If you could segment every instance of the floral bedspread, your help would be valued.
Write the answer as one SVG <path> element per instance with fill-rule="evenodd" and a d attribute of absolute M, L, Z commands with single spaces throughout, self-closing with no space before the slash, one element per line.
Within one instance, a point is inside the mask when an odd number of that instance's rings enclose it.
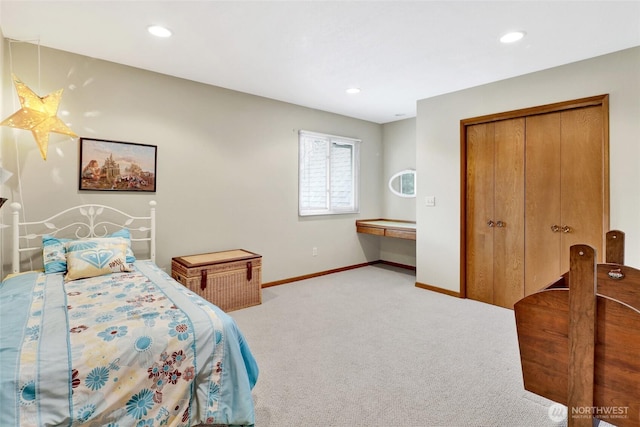
<path fill-rule="evenodd" d="M 243 336 L 232 319 L 221 310 L 179 284 L 149 261 L 136 261 L 135 272 L 114 274 L 64 283 L 62 274 L 27 273 L 5 280 L 0 288 L 0 426 L 84 425 L 95 426 L 188 426 L 200 424 L 254 425 L 254 411 L 251 390 L 257 380 L 258 368 Z"/>

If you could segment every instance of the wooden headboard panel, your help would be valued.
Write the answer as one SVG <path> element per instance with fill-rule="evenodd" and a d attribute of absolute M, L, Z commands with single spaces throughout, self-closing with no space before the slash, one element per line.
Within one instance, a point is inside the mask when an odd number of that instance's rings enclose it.
<path fill-rule="evenodd" d="M 112 207 L 98 204 L 87 204 L 75 206 L 55 214 L 41 221 L 20 222 L 21 205 L 15 202 L 10 205 L 12 211 L 12 273 L 20 273 L 21 254 L 27 252 L 39 252 L 40 257 L 42 252 L 42 236 L 46 234 L 61 237 L 78 239 L 96 237 L 103 237 L 110 233 L 125 228 L 130 229 L 132 245 L 136 242 L 148 242 L 148 258 L 155 262 L 156 223 L 155 219 L 156 201 L 149 201 L 149 216 L 134 216 Z"/>

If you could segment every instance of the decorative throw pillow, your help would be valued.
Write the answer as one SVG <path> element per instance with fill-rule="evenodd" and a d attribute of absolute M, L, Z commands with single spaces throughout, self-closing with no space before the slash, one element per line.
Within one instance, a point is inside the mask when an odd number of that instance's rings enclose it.
<path fill-rule="evenodd" d="M 133 271 L 133 265 L 126 263 L 126 252 L 127 246 L 126 239 L 120 238 L 105 239 L 86 239 L 73 241 L 65 243 L 67 267 L 67 273 L 64 278 L 65 282 L 78 279 L 98 276 L 112 273 Z"/>
<path fill-rule="evenodd" d="M 67 268 L 64 243 L 71 241 L 73 239 L 63 239 L 48 235 L 42 235 L 43 249 L 43 259 L 45 274 L 61 272 L 65 272 Z"/>
<path fill-rule="evenodd" d="M 67 267 L 65 249 L 65 243 L 73 241 L 75 239 L 61 238 L 49 235 L 42 235 L 43 249 L 43 259 L 45 274 L 61 272 L 67 272 Z M 129 265 L 137 260 L 136 259 L 131 248 L 130 233 L 129 229 L 124 228 L 102 238 L 94 238 L 97 239 L 108 239 L 116 237 L 126 239 L 127 246 L 126 253 L 126 260 Z M 79 241 L 85 240 L 81 238 Z"/>

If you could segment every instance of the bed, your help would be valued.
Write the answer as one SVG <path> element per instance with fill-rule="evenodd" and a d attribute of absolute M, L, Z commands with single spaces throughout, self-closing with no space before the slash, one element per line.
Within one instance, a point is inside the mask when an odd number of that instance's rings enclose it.
<path fill-rule="evenodd" d="M 41 221 L 20 221 L 20 204 L 12 203 L 12 272 L 0 285 L 0 426 L 68 425 L 115 426 L 253 425 L 255 416 L 251 391 L 257 380 L 258 367 L 246 341 L 232 318 L 217 307 L 182 286 L 155 264 L 155 202 L 150 202 L 149 215 L 135 216 L 107 206 L 94 204 L 73 207 Z M 42 256 L 41 266 L 32 260 Z"/>
<path fill-rule="evenodd" d="M 570 271 L 542 290 L 520 300 L 514 307 L 522 368 L 525 389 L 567 406 L 569 426 L 591 426 L 594 419 L 600 419 L 617 426 L 640 426 L 640 325 L 640 270 L 624 265 L 624 233 L 614 230 L 606 234 L 606 263 L 598 264 L 595 249 L 586 245 L 573 245 L 570 250 Z"/>

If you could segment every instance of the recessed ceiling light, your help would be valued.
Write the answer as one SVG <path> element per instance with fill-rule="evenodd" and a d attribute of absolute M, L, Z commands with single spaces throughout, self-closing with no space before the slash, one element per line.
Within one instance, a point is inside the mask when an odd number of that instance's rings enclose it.
<path fill-rule="evenodd" d="M 157 25 L 153 25 L 148 27 L 148 31 L 153 35 L 159 37 L 166 38 L 171 36 L 172 32 L 168 29 L 165 27 Z"/>
<path fill-rule="evenodd" d="M 515 31 L 504 34 L 500 39 L 501 43 L 512 43 L 520 40 L 524 37 L 526 33 L 523 31 Z"/>
<path fill-rule="evenodd" d="M 346 92 L 350 94 L 359 93 L 360 93 L 360 88 L 356 87 L 350 87 L 350 88 L 345 91 Z"/>

